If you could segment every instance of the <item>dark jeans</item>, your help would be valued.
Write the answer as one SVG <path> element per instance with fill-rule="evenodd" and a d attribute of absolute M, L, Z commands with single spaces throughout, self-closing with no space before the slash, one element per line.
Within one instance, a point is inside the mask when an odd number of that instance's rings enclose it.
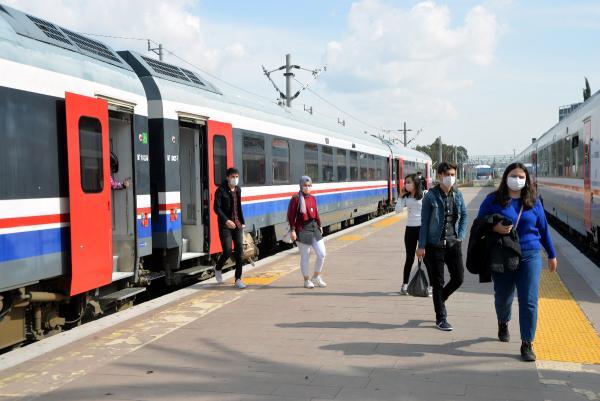
<path fill-rule="evenodd" d="M 419 238 L 420 226 L 407 226 L 405 230 L 404 243 L 405 244 L 406 256 L 404 267 L 403 276 L 403 284 L 408 284 L 411 272 L 415 257 L 415 254 Z"/>
<path fill-rule="evenodd" d="M 235 248 L 234 256 L 236 265 L 235 270 L 235 279 L 241 279 L 242 273 L 242 264 L 243 242 L 243 228 L 228 229 L 230 228 L 219 226 L 219 235 L 223 251 L 214 270 L 221 271 L 223 266 L 231 255 L 232 253 L 232 241 L 234 242 Z"/>
<path fill-rule="evenodd" d="M 518 296 L 520 331 L 522 340 L 532 342 L 535 337 L 537 321 L 538 297 L 538 293 L 542 264 L 540 250 L 527 250 L 522 252 L 522 258 L 518 270 L 509 272 L 500 273 L 492 272 L 492 277 L 494 285 L 495 297 L 495 306 L 497 317 L 499 322 L 507 322 L 511 320 L 511 313 L 514 294 L 516 286 Z"/>
<path fill-rule="evenodd" d="M 436 316 L 436 320 L 438 321 L 447 317 L 445 302 L 453 292 L 457 290 L 462 285 L 464 277 L 464 269 L 462 255 L 461 243 L 460 242 L 450 247 L 437 247 L 426 245 L 425 262 L 433 291 L 433 300 Z M 449 282 L 444 287 L 444 264 L 447 265 L 450 276 Z"/>

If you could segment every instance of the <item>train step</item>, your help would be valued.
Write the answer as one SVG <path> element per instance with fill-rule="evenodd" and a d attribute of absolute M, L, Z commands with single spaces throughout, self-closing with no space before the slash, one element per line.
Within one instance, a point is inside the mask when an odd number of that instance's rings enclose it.
<path fill-rule="evenodd" d="M 125 288 L 121 290 L 106 295 L 100 298 L 101 300 L 108 301 L 121 301 L 125 299 L 130 298 L 142 292 L 146 291 L 146 287 L 131 287 L 129 288 Z"/>
<path fill-rule="evenodd" d="M 197 275 L 210 270 L 212 270 L 215 268 L 212 266 L 205 266 L 202 265 L 176 271 L 174 273 L 175 275 L 186 276 L 192 276 Z"/>

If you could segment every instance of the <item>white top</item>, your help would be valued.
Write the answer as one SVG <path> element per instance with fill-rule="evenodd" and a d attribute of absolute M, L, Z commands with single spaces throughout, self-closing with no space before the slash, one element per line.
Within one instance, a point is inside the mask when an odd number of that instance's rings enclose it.
<path fill-rule="evenodd" d="M 412 197 L 403 197 L 398 200 L 395 208 L 396 212 L 400 212 L 407 208 L 408 212 L 407 226 L 415 227 L 416 226 L 421 226 L 421 218 L 422 202 L 423 198 L 417 200 Z M 426 196 L 424 192 L 423 197 Z"/>

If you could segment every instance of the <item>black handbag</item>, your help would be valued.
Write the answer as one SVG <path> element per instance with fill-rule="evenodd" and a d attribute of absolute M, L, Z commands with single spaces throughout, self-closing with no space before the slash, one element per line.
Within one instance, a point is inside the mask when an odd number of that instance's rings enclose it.
<path fill-rule="evenodd" d="M 429 284 L 426 272 L 422 267 L 422 262 L 420 259 L 418 262 L 418 269 L 410 281 L 408 285 L 408 293 L 413 296 L 420 297 L 428 297 L 428 290 Z"/>

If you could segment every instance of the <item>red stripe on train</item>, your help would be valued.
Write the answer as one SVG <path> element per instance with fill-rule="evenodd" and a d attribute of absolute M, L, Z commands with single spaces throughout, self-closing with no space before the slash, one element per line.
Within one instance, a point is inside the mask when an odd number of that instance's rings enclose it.
<path fill-rule="evenodd" d="M 14 218 L 10 218 L 0 219 L 0 228 L 8 228 L 28 226 L 50 224 L 68 222 L 70 217 L 69 214 L 57 214 L 53 215 L 31 216 Z"/>

